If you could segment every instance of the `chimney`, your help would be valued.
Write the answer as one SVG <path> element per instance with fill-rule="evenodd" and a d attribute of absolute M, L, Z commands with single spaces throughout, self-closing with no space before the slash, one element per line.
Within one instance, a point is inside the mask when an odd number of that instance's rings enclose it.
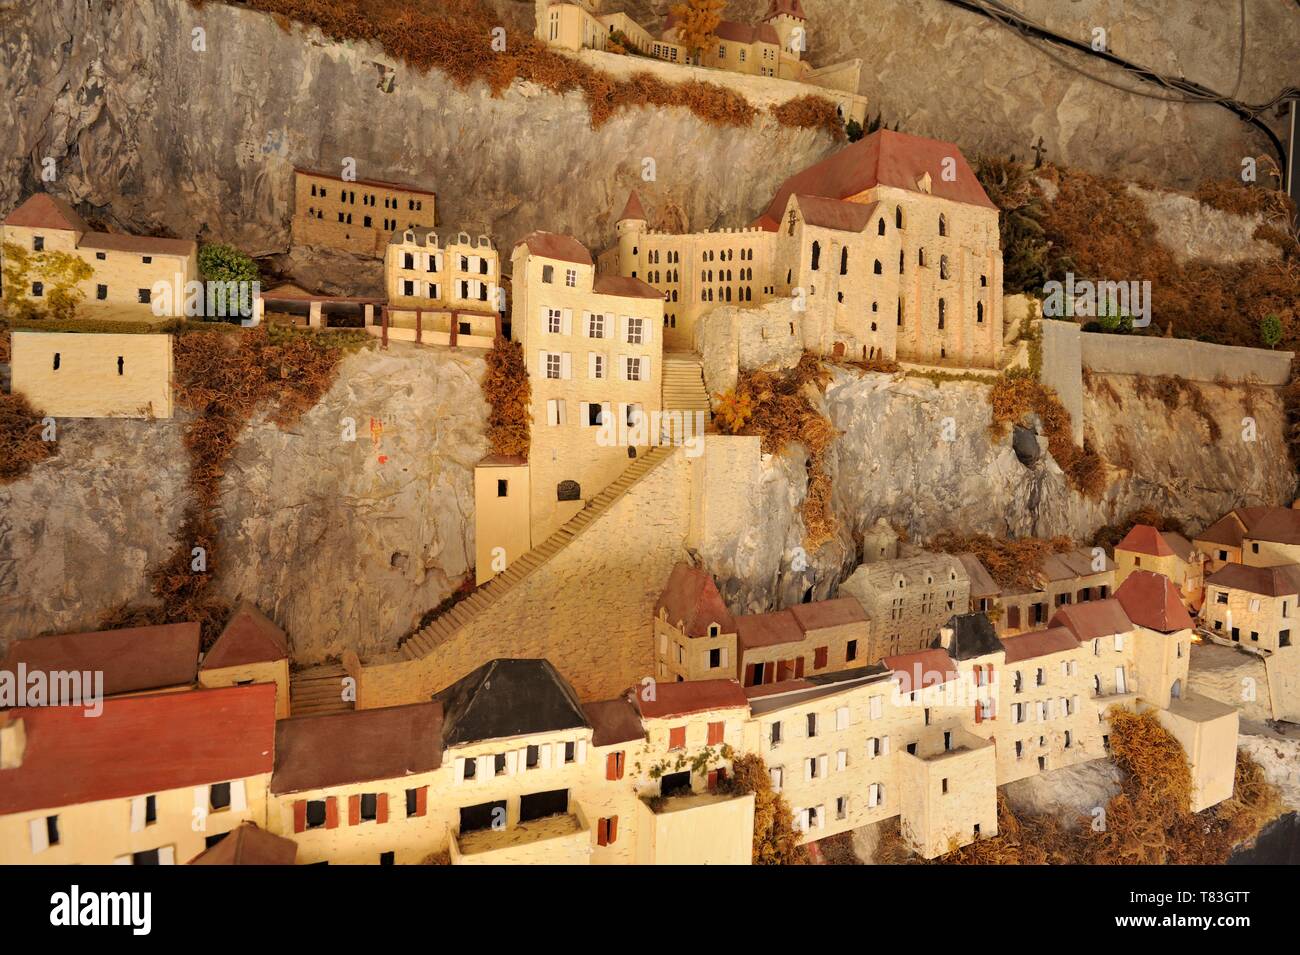
<path fill-rule="evenodd" d="M 950 650 L 952 647 L 952 643 L 954 635 L 954 629 L 950 626 L 945 626 L 940 628 L 940 645 L 945 650 Z"/>
<path fill-rule="evenodd" d="M 11 714 L 0 714 L 0 771 L 21 767 L 26 743 L 24 721 Z"/>

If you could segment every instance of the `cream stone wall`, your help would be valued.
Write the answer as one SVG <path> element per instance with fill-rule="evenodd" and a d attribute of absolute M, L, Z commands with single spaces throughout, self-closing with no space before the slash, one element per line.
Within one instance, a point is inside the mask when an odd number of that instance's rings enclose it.
<path fill-rule="evenodd" d="M 1273 719 L 1300 722 L 1300 647 L 1293 645 L 1270 654 L 1264 661 L 1269 699 Z"/>
<path fill-rule="evenodd" d="M 365 708 L 420 701 L 489 660 L 499 657 L 546 657 L 574 687 L 582 700 L 607 699 L 654 672 L 651 621 L 660 592 L 674 565 L 685 556 L 682 545 L 689 522 L 689 467 L 683 451 L 675 451 L 600 515 L 577 539 L 475 616 L 474 620 L 428 657 L 416 661 L 378 662 L 363 667 L 358 704 Z M 575 639 L 575 634 L 590 634 L 591 639 Z"/>
<path fill-rule="evenodd" d="M 556 499 L 561 482 L 576 481 L 582 500 L 590 500 L 621 475 L 630 462 L 629 448 L 645 449 L 659 440 L 651 425 L 661 407 L 663 301 L 594 293 L 595 267 L 531 254 L 523 242 L 514 251 L 512 337 L 521 342 L 531 381 L 531 447 L 530 451 L 532 539 L 540 541 L 561 525 L 574 511 Z M 626 368 L 631 361 L 639 362 L 641 381 L 628 380 Z M 602 316 L 601 337 L 592 335 L 591 317 Z M 642 428 L 629 428 L 638 407 L 641 413 Z M 550 315 L 555 314 L 560 331 L 549 332 Z M 591 424 L 593 413 L 602 413 L 604 426 Z M 640 342 L 634 342 L 633 323 L 640 323 Z M 557 356 L 558 367 L 549 369 L 547 356 Z M 544 281 L 549 269 L 552 281 Z"/>
<path fill-rule="evenodd" d="M 899 786 L 902 797 L 901 831 L 905 839 L 925 858 L 934 858 L 972 841 L 997 835 L 996 774 L 993 743 L 955 729 L 951 738 L 952 748 L 947 750 L 930 739 L 913 754 L 904 751 L 899 757 Z"/>
<path fill-rule="evenodd" d="M 872 622 L 872 641 L 863 663 L 873 663 L 888 655 L 910 652 L 928 647 L 942 626 L 969 606 L 969 580 L 960 562 L 950 555 L 926 555 L 919 557 L 876 562 L 860 566 L 840 587 L 840 595 L 857 597 Z"/>
<path fill-rule="evenodd" d="M 751 865 L 754 818 L 754 795 L 699 794 L 694 796 L 673 798 L 661 811 L 655 812 L 642 800 L 637 801 L 637 827 L 639 831 L 637 863 L 644 865 Z"/>
<path fill-rule="evenodd" d="M 738 665 L 741 654 L 735 632 L 695 637 L 686 635 L 664 616 L 665 611 L 653 619 L 653 636 L 657 666 L 655 676 L 664 681 L 686 681 L 721 678 L 737 678 Z M 718 652 L 718 663 L 715 667 L 712 662 L 714 650 Z"/>
<path fill-rule="evenodd" d="M 1177 586 L 1185 603 L 1194 610 L 1200 607 L 1204 596 L 1204 580 L 1201 561 L 1197 560 L 1191 563 L 1183 560 L 1175 554 L 1160 556 L 1135 553 L 1117 547 L 1114 551 L 1115 574 L 1115 587 L 1120 586 L 1135 569 L 1148 570 L 1163 575 Z"/>
<path fill-rule="evenodd" d="M 246 821 L 265 828 L 269 773 L 232 781 L 232 809 L 208 813 L 207 786 L 177 788 L 156 793 L 156 821 L 132 832 L 132 798 L 118 798 L 0 816 L 0 865 L 112 865 L 123 859 L 130 865 L 131 853 L 170 848 L 172 864 L 184 864 L 206 849 L 205 838 L 230 831 Z M 58 817 L 59 843 L 33 854 L 30 822 L 54 815 Z M 233 808 L 237 803 L 242 783 L 244 809 Z"/>
<path fill-rule="evenodd" d="M 150 334 L 50 333 L 18 330 L 11 334 L 11 389 L 26 396 L 34 408 L 53 417 L 136 417 L 171 418 L 173 411 L 172 388 L 173 360 L 172 335 Z"/>
<path fill-rule="evenodd" d="M 1286 544 L 1252 538 L 1246 534 L 1241 551 L 1241 562 L 1248 566 L 1269 567 L 1300 563 L 1300 544 Z"/>
<path fill-rule="evenodd" d="M 1059 608 L 1084 601 L 1079 594 L 1084 591 L 1091 591 L 1095 599 L 1113 596 L 1116 585 L 1114 568 L 1094 574 L 1045 582 L 1041 588 L 1020 593 L 1004 593 L 997 599 L 1004 611 L 996 622 L 997 633 L 1010 635 L 1044 628 Z M 1035 616 L 1035 606 L 1040 607 L 1039 616 Z"/>
<path fill-rule="evenodd" d="M 253 683 L 273 683 L 276 687 L 276 719 L 284 719 L 290 715 L 289 664 L 287 659 L 276 661 L 259 662 L 238 666 L 199 670 L 198 677 L 199 686 L 207 688 L 225 687 Z"/>
<path fill-rule="evenodd" d="M 1193 694 L 1188 694 L 1186 698 L 1174 702 L 1170 708 L 1156 710 L 1156 716 L 1160 723 L 1182 746 L 1186 754 L 1192 781 L 1190 808 L 1192 812 L 1199 812 L 1231 797 L 1234 789 L 1239 719 L 1236 708 Z"/>
<path fill-rule="evenodd" d="M 499 294 L 500 272 L 499 253 L 487 235 L 472 236 L 462 231 L 444 242 L 433 230 L 405 229 L 385 247 L 385 286 L 390 306 L 430 309 L 496 311 L 504 302 Z"/>
<path fill-rule="evenodd" d="M 489 459 L 475 467 L 475 522 L 476 584 L 481 586 L 516 559 L 529 551 L 532 545 L 529 530 L 529 508 L 530 504 L 529 469 L 526 464 L 497 463 Z M 501 494 L 503 480 L 505 493 Z"/>
<path fill-rule="evenodd" d="M 130 251 L 82 246 L 83 236 L 71 230 L 10 226 L 0 226 L 0 243 L 11 242 L 31 251 L 36 237 L 44 238 L 44 250 L 70 253 L 85 261 L 93 270 L 91 277 L 75 285 L 84 296 L 77 309 L 81 317 L 94 318 L 97 312 L 111 312 L 113 319 L 151 322 L 184 315 L 185 284 L 198 278 L 197 251 L 182 255 L 147 250 Z M 157 315 L 154 309 L 154 285 L 165 282 L 171 291 L 169 297 L 159 301 Z M 27 299 L 43 305 L 45 296 L 36 296 L 29 286 Z"/>
<path fill-rule="evenodd" d="M 1001 784 L 1106 755 L 1102 741 L 1100 712 L 1104 705 L 1094 695 L 1093 672 L 1085 659 L 1089 651 L 1082 647 L 1005 664 L 997 690 L 998 702 L 994 722 L 983 726 L 997 738 L 997 779 Z M 971 727 L 978 734 L 981 727 Z"/>
<path fill-rule="evenodd" d="M 333 248 L 362 255 L 383 257 L 391 233 L 399 229 L 431 228 L 436 224 L 435 196 L 429 192 L 404 188 L 399 185 L 363 180 L 344 181 L 335 177 L 294 170 L 294 213 L 292 221 L 292 239 L 295 244 Z"/>
<path fill-rule="evenodd" d="M 1293 646 L 1300 642 L 1300 615 L 1297 611 L 1300 595 L 1293 593 L 1277 597 L 1211 584 L 1206 587 L 1206 599 L 1201 612 L 1202 625 L 1214 635 L 1216 642 L 1259 652 L 1274 652 L 1281 646 L 1283 637 Z"/>

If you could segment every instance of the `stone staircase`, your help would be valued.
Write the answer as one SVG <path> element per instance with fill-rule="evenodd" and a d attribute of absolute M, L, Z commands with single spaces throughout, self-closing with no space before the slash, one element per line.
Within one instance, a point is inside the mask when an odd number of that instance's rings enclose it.
<path fill-rule="evenodd" d="M 611 484 L 598 494 L 579 512 L 537 546 L 510 564 L 504 572 L 494 577 L 403 643 L 400 649 L 404 659 L 413 660 L 430 655 L 441 644 L 472 621 L 478 613 L 504 596 L 520 581 L 541 567 L 571 543 L 633 486 L 673 453 L 674 448 L 661 446 L 641 451 L 637 459 Z"/>
<path fill-rule="evenodd" d="M 349 675 L 341 665 L 325 665 L 290 673 L 290 715 L 294 717 L 355 710 L 355 702 L 343 701 L 343 680 Z"/>
<path fill-rule="evenodd" d="M 664 411 L 702 411 L 708 414 L 711 407 L 703 376 L 701 359 L 692 353 L 665 353 L 663 360 L 662 389 L 662 406 Z"/>

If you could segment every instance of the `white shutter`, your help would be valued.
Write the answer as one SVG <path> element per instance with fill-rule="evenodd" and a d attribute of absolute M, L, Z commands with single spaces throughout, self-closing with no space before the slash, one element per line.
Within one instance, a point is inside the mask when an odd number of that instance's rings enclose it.
<path fill-rule="evenodd" d="M 549 743 L 539 745 L 539 761 L 541 769 L 546 769 L 550 768 L 552 747 Z"/>
<path fill-rule="evenodd" d="M 807 809 L 803 809 L 799 815 L 799 828 L 801 832 L 806 832 L 809 828 L 810 811 Z"/>
<path fill-rule="evenodd" d="M 585 764 L 587 748 L 587 740 L 579 740 L 577 743 L 577 762 L 580 764 Z"/>
<path fill-rule="evenodd" d="M 651 368 L 651 359 L 648 357 L 643 357 L 639 359 L 640 363 L 641 381 L 649 381 L 652 375 Z"/>
<path fill-rule="evenodd" d="M 878 784 L 873 783 L 869 785 L 868 800 L 868 805 L 871 809 L 877 806 L 879 801 Z"/>
<path fill-rule="evenodd" d="M 443 270 L 443 253 L 439 252 L 435 254 L 435 271 L 440 272 Z"/>
<path fill-rule="evenodd" d="M 247 803 L 245 781 L 241 779 L 231 781 L 230 785 L 231 795 L 231 807 L 232 811 L 247 811 Z"/>
<path fill-rule="evenodd" d="M 1077 695 L 1072 696 L 1072 712 L 1076 715 L 1078 714 L 1079 710 L 1080 697 Z"/>
<path fill-rule="evenodd" d="M 1115 647 L 1117 651 L 1122 651 L 1124 646 L 1124 633 L 1115 634 Z"/>
<path fill-rule="evenodd" d="M 572 378 L 572 354 L 566 352 L 561 355 L 561 378 L 567 380 Z"/>
<path fill-rule="evenodd" d="M 458 784 L 463 783 L 465 779 L 465 768 L 466 760 L 462 757 L 457 757 L 455 761 L 454 782 Z"/>
<path fill-rule="evenodd" d="M 844 771 L 847 767 L 847 758 L 848 754 L 846 750 L 839 750 L 837 753 L 837 771 Z"/>
<path fill-rule="evenodd" d="M 890 751 L 890 736 L 885 736 L 882 741 L 882 755 L 888 755 Z"/>
<path fill-rule="evenodd" d="M 1115 667 L 1116 692 L 1121 694 L 1126 692 L 1125 672 L 1123 667 Z"/>
<path fill-rule="evenodd" d="M 1259 612 L 1260 606 L 1260 602 L 1258 598 L 1252 598 L 1249 604 L 1249 608 L 1250 612 L 1255 613 Z"/>
<path fill-rule="evenodd" d="M 527 758 L 527 753 L 528 747 L 524 746 L 517 750 L 517 771 L 521 773 L 528 771 Z"/>
<path fill-rule="evenodd" d="M 879 719 L 882 715 L 882 696 L 872 696 L 870 703 L 870 717 L 873 719 Z"/>
<path fill-rule="evenodd" d="M 598 379 L 597 367 L 598 355 L 594 352 L 588 352 L 588 377 L 591 379 Z"/>
<path fill-rule="evenodd" d="M 160 865 L 175 865 L 174 847 L 170 846 L 166 846 L 158 848 L 158 860 Z"/>
<path fill-rule="evenodd" d="M 818 763 L 818 771 L 819 778 L 823 778 L 826 776 L 828 764 L 828 756 L 824 754 L 817 757 Z"/>
<path fill-rule="evenodd" d="M 728 664 L 728 653 L 727 648 L 723 647 L 720 651 L 720 665 L 725 668 Z"/>
<path fill-rule="evenodd" d="M 510 751 L 506 753 L 506 771 L 507 775 L 514 775 L 518 768 L 517 751 Z"/>
<path fill-rule="evenodd" d="M 572 322 L 573 310 L 570 308 L 564 308 L 562 311 L 562 320 L 561 327 L 563 335 L 572 335 Z"/>
<path fill-rule="evenodd" d="M 540 328 L 542 332 L 549 332 L 549 309 L 545 306 L 541 306 L 539 309 L 540 323 Z M 455 287 L 453 283 L 453 291 Z"/>
<path fill-rule="evenodd" d="M 539 360 L 538 373 L 540 378 L 545 379 L 547 376 L 547 352 L 541 351 L 539 354 Z"/>
<path fill-rule="evenodd" d="M 131 799 L 130 808 L 130 832 L 141 832 L 145 827 L 147 797 L 135 797 Z"/>
<path fill-rule="evenodd" d="M 1068 677 L 1069 674 L 1068 661 L 1061 661 L 1061 672 L 1063 677 Z"/>
<path fill-rule="evenodd" d="M 616 424 L 612 416 L 612 404 L 608 402 L 601 403 L 602 423 L 608 426 Z"/>
<path fill-rule="evenodd" d="M 814 758 L 809 758 L 805 760 L 805 781 L 810 781 L 813 777 Z"/>
<path fill-rule="evenodd" d="M 849 708 L 846 706 L 842 706 L 836 709 L 836 730 L 843 730 L 849 727 Z"/>
<path fill-rule="evenodd" d="M 587 337 L 591 338 L 591 312 L 583 310 L 582 315 L 582 323 L 581 334 Z"/>
<path fill-rule="evenodd" d="M 209 788 L 205 786 L 194 787 L 193 794 L 194 794 L 195 808 L 201 810 L 206 813 L 209 807 Z"/>
<path fill-rule="evenodd" d="M 625 355 L 620 354 L 616 356 L 616 379 L 622 381 L 627 379 L 626 369 L 627 363 Z"/>
<path fill-rule="evenodd" d="M 617 319 L 617 340 L 621 342 L 626 342 L 627 338 L 628 317 L 624 315 L 620 315 Z"/>
<path fill-rule="evenodd" d="M 32 853 L 37 854 L 42 852 L 49 848 L 47 825 L 45 817 L 40 817 L 29 821 L 29 825 Z"/>
<path fill-rule="evenodd" d="M 878 755 L 879 749 L 879 738 L 867 738 L 867 754 L 869 758 L 874 758 Z"/>
<path fill-rule="evenodd" d="M 560 425 L 567 425 L 567 404 L 565 399 L 557 399 L 558 421 Z"/>
<path fill-rule="evenodd" d="M 483 755 L 478 757 L 477 773 L 476 776 L 481 781 L 493 778 L 495 771 L 494 760 L 492 756 L 488 755 Z"/>
<path fill-rule="evenodd" d="M 558 423 L 557 399 L 548 399 L 547 404 L 547 420 L 548 426 L 556 426 Z"/>
<path fill-rule="evenodd" d="M 580 404 L 580 418 L 579 427 L 586 427 L 590 419 L 589 416 L 589 402 L 581 401 Z"/>
<path fill-rule="evenodd" d="M 782 787 L 782 777 L 783 773 L 781 767 L 775 767 L 770 770 L 771 781 L 774 792 L 780 792 Z"/>

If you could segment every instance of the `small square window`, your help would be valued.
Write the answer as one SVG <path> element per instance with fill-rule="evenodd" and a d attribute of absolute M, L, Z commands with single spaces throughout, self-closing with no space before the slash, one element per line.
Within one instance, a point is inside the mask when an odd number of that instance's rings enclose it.
<path fill-rule="evenodd" d="M 228 809 L 231 803 L 231 784 L 227 782 L 211 784 L 209 795 L 210 807 L 212 811 L 218 811 Z"/>
<path fill-rule="evenodd" d="M 377 817 L 377 794 L 371 793 L 366 793 L 361 795 L 360 800 L 360 817 L 362 821 L 374 821 Z"/>
<path fill-rule="evenodd" d="M 309 800 L 306 806 L 306 829 L 313 829 L 325 827 L 327 818 L 326 804 L 326 800 Z"/>

